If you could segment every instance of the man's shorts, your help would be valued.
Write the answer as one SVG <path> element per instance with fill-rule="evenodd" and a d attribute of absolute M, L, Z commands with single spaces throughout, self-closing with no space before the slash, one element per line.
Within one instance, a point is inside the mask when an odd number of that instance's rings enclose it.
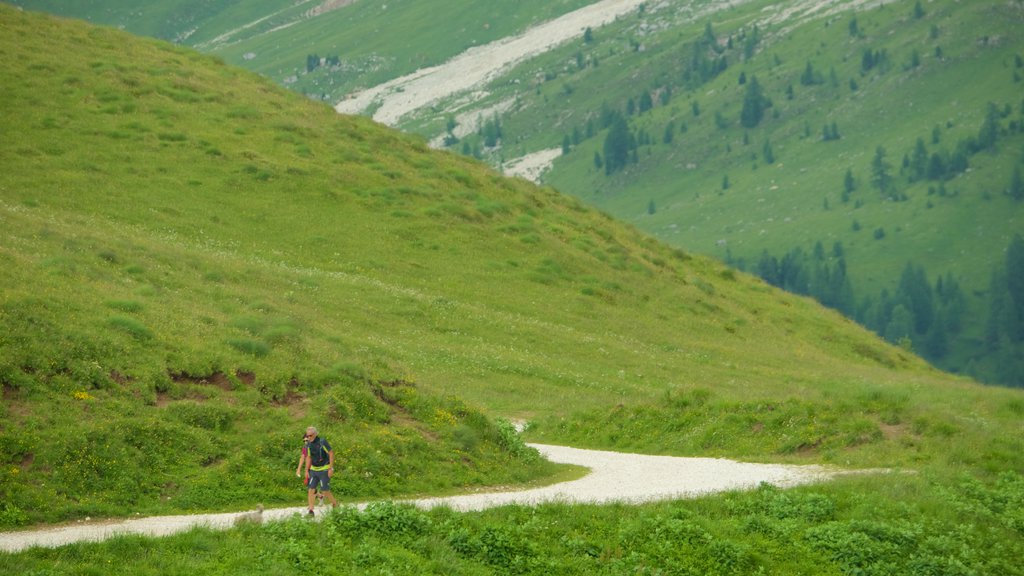
<path fill-rule="evenodd" d="M 319 488 L 321 492 L 330 492 L 330 477 L 327 470 L 318 471 L 314 470 L 309 470 L 309 477 L 308 488 L 312 490 Z"/>

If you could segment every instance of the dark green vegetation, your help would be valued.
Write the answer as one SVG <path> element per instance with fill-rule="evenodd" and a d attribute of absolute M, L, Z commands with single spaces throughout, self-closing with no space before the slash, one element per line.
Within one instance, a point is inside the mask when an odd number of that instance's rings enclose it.
<path fill-rule="evenodd" d="M 245 573 L 322 567 L 321 573 L 510 573 L 675 571 L 705 573 L 1020 573 L 1024 400 L 1019 391 L 982 386 L 941 372 L 829 310 L 711 260 L 669 247 L 555 192 L 501 177 L 477 161 L 427 149 L 418 139 L 349 117 L 206 56 L 120 33 L 0 7 L 0 164 L 0 520 L 4 529 L 75 518 L 245 508 L 302 501 L 293 470 L 302 426 L 318 423 L 341 457 L 338 493 L 351 500 L 542 480 L 554 472 L 530 455 L 500 416 L 531 419 L 533 439 L 648 452 L 905 469 L 910 473 L 865 476 L 787 492 L 770 490 L 643 507 L 515 507 L 464 516 L 381 505 L 363 514 L 343 512 L 321 524 L 288 522 L 215 534 L 200 530 L 163 540 L 126 539 L 0 557 L 0 573 L 41 573 L 140 573 Z"/>

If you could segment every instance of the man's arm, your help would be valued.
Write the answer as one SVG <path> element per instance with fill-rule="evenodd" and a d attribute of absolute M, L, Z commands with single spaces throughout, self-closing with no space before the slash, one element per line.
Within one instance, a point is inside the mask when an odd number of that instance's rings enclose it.
<path fill-rule="evenodd" d="M 328 451 L 329 459 L 329 464 L 328 473 L 329 477 L 333 475 L 334 465 L 334 454 L 333 450 Z"/>

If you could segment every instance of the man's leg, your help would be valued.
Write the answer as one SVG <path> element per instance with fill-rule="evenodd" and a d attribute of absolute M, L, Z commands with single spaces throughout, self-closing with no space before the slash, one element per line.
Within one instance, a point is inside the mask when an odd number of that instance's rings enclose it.
<path fill-rule="evenodd" d="M 306 496 L 309 501 L 309 513 L 313 513 L 313 503 L 316 499 L 316 489 L 319 484 L 313 475 L 310 475 L 309 479 L 309 483 L 306 487 Z M 317 486 L 314 486 L 313 483 L 316 483 Z"/>
<path fill-rule="evenodd" d="M 336 508 L 337 504 L 336 500 L 331 491 L 326 491 L 321 493 L 328 499 L 332 506 Z"/>

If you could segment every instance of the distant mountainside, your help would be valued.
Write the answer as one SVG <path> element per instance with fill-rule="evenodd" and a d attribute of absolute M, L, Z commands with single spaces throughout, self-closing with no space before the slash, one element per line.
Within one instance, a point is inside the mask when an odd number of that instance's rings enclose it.
<path fill-rule="evenodd" d="M 868 3 L 857 0 L 716 3 L 690 0 L 527 3 L 504 6 L 459 3 L 309 2 L 204 3 L 201 9 L 184 2 L 127 10 L 114 3 L 19 2 L 189 44 L 266 75 L 295 90 L 338 105 L 340 111 L 367 114 L 449 148 L 549 183 L 677 247 L 714 256 L 788 290 L 810 295 L 943 368 L 992 382 L 1024 387 L 1024 331 L 1019 328 L 1024 296 L 1008 279 L 1024 273 L 1014 235 L 1024 230 L 1024 103 L 1020 96 L 1024 75 L 1024 11 L 1019 2 L 933 0 Z"/>

